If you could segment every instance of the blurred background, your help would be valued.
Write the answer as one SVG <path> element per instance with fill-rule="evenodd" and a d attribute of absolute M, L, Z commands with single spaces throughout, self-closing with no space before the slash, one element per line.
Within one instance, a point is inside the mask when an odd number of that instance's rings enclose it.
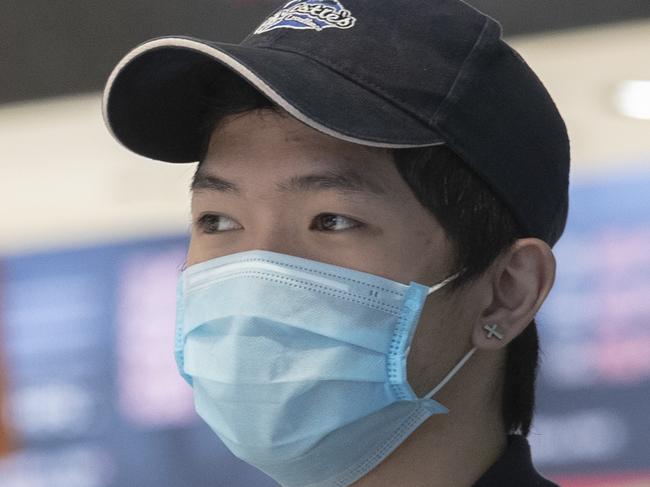
<path fill-rule="evenodd" d="M 102 123 L 100 92 L 113 66 L 133 46 L 157 35 L 178 34 L 238 42 L 275 6 L 270 1 L 72 0 L 0 0 L 0 62 L 0 262 L 0 487 L 168 487 L 273 486 L 271 481 L 231 456 L 194 413 L 190 390 L 176 372 L 172 351 L 176 279 L 183 260 L 189 222 L 188 184 L 195 165 L 171 165 L 136 157 L 113 141 Z M 650 37 L 650 2 L 646 0 L 469 0 L 472 4 L 502 22 L 505 38 L 521 53 L 549 89 L 568 125 L 573 156 L 570 218 L 567 230 L 555 250 L 559 267 L 556 285 L 539 316 L 543 354 L 536 419 L 530 439 L 538 469 L 565 487 L 650 487 Z"/>

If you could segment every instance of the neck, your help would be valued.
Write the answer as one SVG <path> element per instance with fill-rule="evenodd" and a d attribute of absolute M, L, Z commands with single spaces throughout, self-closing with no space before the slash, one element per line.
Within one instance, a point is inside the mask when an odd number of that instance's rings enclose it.
<path fill-rule="evenodd" d="M 494 396 L 494 390 L 489 390 L 488 384 L 466 380 L 458 381 L 454 380 L 434 397 L 450 410 L 448 414 L 434 415 L 426 421 L 386 459 L 367 475 L 350 487 L 386 487 L 406 484 L 410 487 L 471 487 L 499 457 L 505 449 L 507 442 L 499 407 L 487 399 Z M 473 366 L 479 370 L 482 365 L 477 353 Z M 469 374 L 464 374 L 464 380 L 475 375 L 468 370 Z"/>

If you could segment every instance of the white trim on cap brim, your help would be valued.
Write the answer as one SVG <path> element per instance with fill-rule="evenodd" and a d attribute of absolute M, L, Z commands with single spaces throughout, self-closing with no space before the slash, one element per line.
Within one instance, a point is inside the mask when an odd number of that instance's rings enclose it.
<path fill-rule="evenodd" d="M 113 82 L 122 69 L 136 57 L 148 51 L 162 47 L 181 47 L 200 52 L 209 56 L 228 66 L 251 83 L 264 94 L 298 120 L 319 131 L 335 138 L 367 146 L 386 148 L 406 148 L 425 147 L 444 144 L 444 142 L 421 144 L 395 144 L 370 141 L 357 138 L 340 133 L 313 120 L 298 110 L 275 91 L 262 79 L 239 62 L 226 53 L 206 44 L 188 39 L 168 37 L 151 41 L 143 44 L 130 51 L 116 66 L 111 73 L 105 86 L 102 104 L 102 110 L 104 122 L 114 139 L 123 145 L 110 126 L 107 106 Z"/>

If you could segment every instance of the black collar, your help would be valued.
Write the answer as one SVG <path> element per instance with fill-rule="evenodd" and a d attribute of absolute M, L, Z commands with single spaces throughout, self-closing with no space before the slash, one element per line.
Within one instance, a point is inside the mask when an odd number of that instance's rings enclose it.
<path fill-rule="evenodd" d="M 520 435 L 508 435 L 508 446 L 501 456 L 472 487 L 558 487 L 557 485 L 545 479 L 536 471 L 532 461 L 530 447 L 525 437 Z"/>

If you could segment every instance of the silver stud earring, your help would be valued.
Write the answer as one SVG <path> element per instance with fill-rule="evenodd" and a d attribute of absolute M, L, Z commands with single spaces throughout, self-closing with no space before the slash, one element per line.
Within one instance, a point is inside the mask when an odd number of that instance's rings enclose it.
<path fill-rule="evenodd" d="M 485 325 L 484 324 L 483 329 L 487 331 L 487 338 L 490 339 L 494 337 L 495 337 L 499 340 L 503 340 L 503 335 L 498 331 L 498 327 L 497 323 L 492 325 Z"/>

